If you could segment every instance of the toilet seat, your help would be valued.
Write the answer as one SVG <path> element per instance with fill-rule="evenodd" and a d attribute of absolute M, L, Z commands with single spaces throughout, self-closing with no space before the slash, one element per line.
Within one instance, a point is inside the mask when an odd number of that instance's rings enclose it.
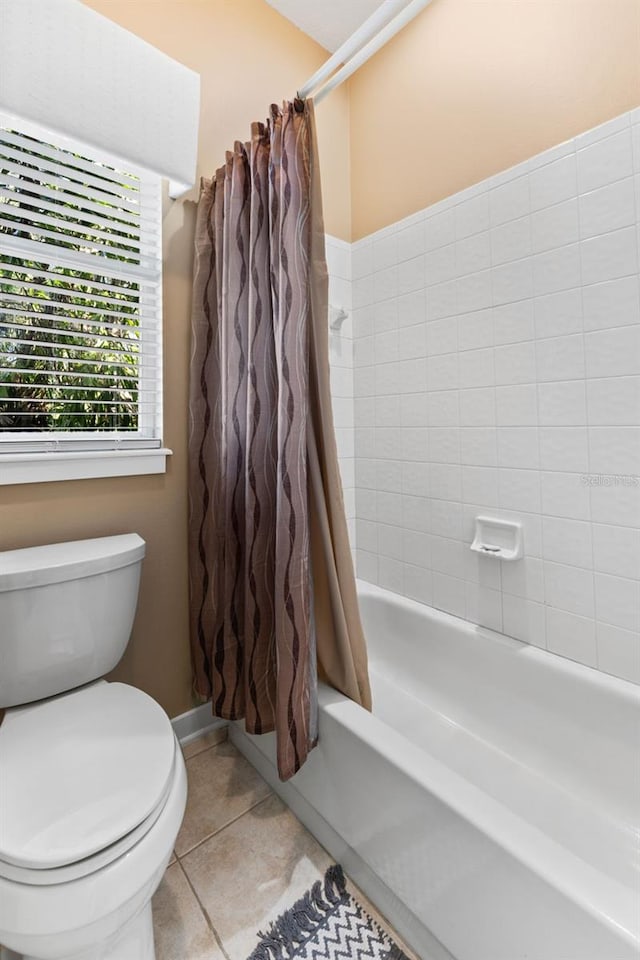
<path fill-rule="evenodd" d="M 7 711 L 0 733 L 0 877 L 28 884 L 56 884 L 88 875 L 128 852 L 151 828 L 163 811 L 174 777 L 177 745 L 170 721 L 160 706 L 143 692 L 124 684 L 99 681 L 64 695 Z"/>
<path fill-rule="evenodd" d="M 162 813 L 167 800 L 175 773 L 175 758 L 174 760 L 171 781 L 168 785 L 155 809 L 144 821 L 122 838 L 101 851 L 76 862 L 52 869 L 34 869 L 17 865 L 0 860 L 0 877 L 25 884 L 44 886 L 63 883 L 84 877 L 111 863 L 134 847 L 151 829 Z"/>

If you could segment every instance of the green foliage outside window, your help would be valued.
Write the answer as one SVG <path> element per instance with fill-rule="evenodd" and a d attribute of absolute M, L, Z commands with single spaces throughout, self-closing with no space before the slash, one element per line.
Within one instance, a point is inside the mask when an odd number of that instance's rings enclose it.
<path fill-rule="evenodd" d="M 101 264 L 111 260 L 135 263 L 140 254 L 134 246 L 126 248 L 137 229 L 118 219 L 117 199 L 105 192 L 104 211 L 114 225 L 100 228 L 105 252 L 95 256 L 96 269 L 70 269 L 6 254 L 11 250 L 10 236 L 38 240 L 30 231 L 30 217 L 37 212 L 55 220 L 56 226 L 47 226 L 55 241 L 41 244 L 48 255 L 57 247 L 91 253 L 94 237 L 83 231 L 82 221 L 91 223 L 91 215 L 82 210 L 81 186 L 71 184 L 62 191 L 60 200 L 43 202 L 30 185 L 40 186 L 42 176 L 38 169 L 37 140 L 33 152 L 25 152 L 18 188 L 9 186 L 12 198 L 0 197 L 0 425 L 0 432 L 137 430 L 140 363 L 139 283 L 100 275 Z M 113 189 L 113 184 L 105 179 L 105 190 Z M 28 157 L 34 157 L 33 177 Z M 0 155 L 0 182 L 4 171 Z M 77 190 L 77 202 L 68 194 Z M 20 303 L 20 298 L 29 298 L 30 304 Z M 2 245 L 3 234 L 9 242 Z"/>

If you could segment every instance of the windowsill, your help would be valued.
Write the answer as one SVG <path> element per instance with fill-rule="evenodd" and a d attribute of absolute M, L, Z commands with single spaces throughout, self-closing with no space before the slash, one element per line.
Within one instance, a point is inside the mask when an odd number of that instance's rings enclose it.
<path fill-rule="evenodd" d="M 102 478 L 166 473 L 166 457 L 172 455 L 172 450 L 165 448 L 136 449 L 96 451 L 79 451 L 0 454 L 0 485 L 33 483 L 93 478 Z"/>

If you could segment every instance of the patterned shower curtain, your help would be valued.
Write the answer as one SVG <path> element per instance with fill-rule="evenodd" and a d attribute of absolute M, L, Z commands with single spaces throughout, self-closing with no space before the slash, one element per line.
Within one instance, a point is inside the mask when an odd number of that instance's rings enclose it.
<path fill-rule="evenodd" d="M 360 623 L 337 458 L 329 389 L 327 276 L 313 105 L 297 100 L 272 109 L 268 123 L 253 125 L 250 143 L 237 143 L 211 181 L 203 181 L 196 231 L 192 319 L 189 461 L 190 523 L 189 532 L 191 645 L 196 693 L 211 700 L 214 715 L 232 720 L 244 718 L 249 733 L 276 731 L 279 775 L 286 780 L 300 768 L 317 739 L 317 675 L 366 708 L 371 708 L 365 644 Z"/>

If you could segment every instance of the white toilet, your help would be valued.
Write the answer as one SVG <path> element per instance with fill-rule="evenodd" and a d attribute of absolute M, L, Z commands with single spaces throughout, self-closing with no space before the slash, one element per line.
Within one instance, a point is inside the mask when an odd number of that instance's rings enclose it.
<path fill-rule="evenodd" d="M 145 542 L 136 534 L 0 552 L 0 707 L 8 708 L 0 727 L 0 943 L 1 960 L 155 960 L 150 902 L 169 860 L 185 809 L 187 788 L 184 761 L 167 715 L 153 699 L 133 686 L 99 679 L 119 662 L 128 643 L 135 612 Z"/>

